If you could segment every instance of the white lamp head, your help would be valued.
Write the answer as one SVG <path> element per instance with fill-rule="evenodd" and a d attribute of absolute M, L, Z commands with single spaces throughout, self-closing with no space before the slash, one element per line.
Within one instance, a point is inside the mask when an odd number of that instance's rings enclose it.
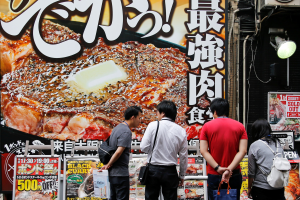
<path fill-rule="evenodd" d="M 286 40 L 281 38 L 281 37 L 276 36 L 275 38 L 276 44 L 276 48 L 278 57 L 282 59 L 284 59 L 288 58 L 294 54 L 296 50 L 296 46 L 295 42 L 291 41 L 286 41 Z"/>

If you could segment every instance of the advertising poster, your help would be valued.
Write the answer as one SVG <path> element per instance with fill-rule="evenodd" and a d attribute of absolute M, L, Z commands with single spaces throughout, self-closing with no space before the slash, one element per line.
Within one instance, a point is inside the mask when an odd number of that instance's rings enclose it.
<path fill-rule="evenodd" d="M 143 133 L 150 122 L 156 120 L 156 105 L 163 100 L 174 101 L 178 109 L 176 123 L 186 129 L 188 140 L 197 139 L 203 124 L 213 118 L 209 110 L 210 101 L 218 97 L 226 98 L 226 39 L 227 0 L 220 0 L 107 0 L 0 0 L 0 47 L 1 89 L 1 134 L 10 135 L 13 130 L 18 130 L 26 136 L 31 135 L 55 141 L 55 153 L 65 154 L 70 151 L 72 140 L 82 147 L 92 145 L 94 140 L 106 140 L 114 127 L 124 120 L 124 111 L 129 106 L 138 105 L 144 110 L 140 126 L 132 130 L 132 140 L 141 141 Z M 0 148 L 2 152 L 7 141 L 1 140 Z"/>
<path fill-rule="evenodd" d="M 268 95 L 268 120 L 270 124 L 273 131 L 285 131 L 287 130 L 294 131 L 294 140 L 296 141 L 300 141 L 300 126 L 299 128 L 300 117 L 296 117 L 298 108 L 297 106 L 291 106 L 294 105 L 298 105 L 297 101 L 293 101 L 299 96 L 300 96 L 300 93 L 291 93 L 269 92 Z M 289 113 L 289 116 L 287 116 L 287 113 Z M 288 99 L 286 98 L 289 97 Z"/>
<path fill-rule="evenodd" d="M 285 196 L 286 200 L 296 200 L 300 198 L 300 187 L 299 170 L 299 163 L 298 163 L 291 164 L 292 168 L 291 167 L 289 178 L 289 182 L 288 186 L 285 187 Z"/>
<path fill-rule="evenodd" d="M 203 181 L 201 180 L 185 180 L 184 183 L 185 199 L 192 200 L 204 200 L 204 192 Z"/>
<path fill-rule="evenodd" d="M 95 192 L 94 181 L 93 170 L 97 170 L 103 166 L 103 165 L 98 158 L 91 158 L 85 157 L 87 158 L 78 157 L 74 158 L 66 157 L 65 162 L 64 196 L 66 200 L 90 200 L 92 199 L 97 200 L 108 199 L 106 198 L 99 198 L 95 197 Z M 105 192 L 107 197 L 109 193 L 106 189 L 102 194 L 103 197 Z"/>
<path fill-rule="evenodd" d="M 130 200 L 144 200 L 145 198 L 145 185 L 140 185 L 138 180 L 139 172 L 141 167 L 146 165 L 147 161 L 147 155 L 146 155 L 142 157 L 133 158 L 132 161 L 131 159 L 129 164 L 130 186 Z"/>
<path fill-rule="evenodd" d="M 300 118 L 300 95 L 287 95 L 286 99 L 287 101 L 287 105 L 286 114 L 287 118 Z"/>
<path fill-rule="evenodd" d="M 242 178 L 242 184 L 240 192 L 240 200 L 247 200 L 248 198 L 247 191 L 248 193 L 248 157 L 244 157 L 240 163 Z"/>
<path fill-rule="evenodd" d="M 13 199 L 16 200 L 34 199 L 53 200 L 58 200 L 59 195 L 60 175 L 60 156 L 54 156 L 53 157 L 47 156 L 30 156 L 26 157 L 22 156 L 15 156 L 15 169 Z"/>
<path fill-rule="evenodd" d="M 292 131 L 273 131 L 272 134 L 273 135 L 278 139 L 281 145 L 284 150 L 293 150 L 294 148 L 294 132 Z"/>

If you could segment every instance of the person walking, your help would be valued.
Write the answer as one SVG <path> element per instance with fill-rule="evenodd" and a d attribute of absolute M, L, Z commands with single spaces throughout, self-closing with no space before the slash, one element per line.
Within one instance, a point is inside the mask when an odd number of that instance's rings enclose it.
<path fill-rule="evenodd" d="M 285 200 L 284 191 L 284 187 L 280 188 L 274 188 L 269 185 L 267 181 L 267 176 L 262 173 L 261 168 L 268 174 L 270 173 L 273 162 L 274 154 L 269 148 L 270 147 L 275 153 L 278 147 L 279 153 L 283 154 L 283 150 L 278 140 L 273 136 L 271 134 L 272 131 L 270 125 L 267 120 L 263 119 L 258 119 L 253 123 L 251 131 L 251 136 L 254 142 L 250 146 L 248 156 L 248 197 L 250 197 L 254 200 Z"/>
<path fill-rule="evenodd" d="M 208 164 L 207 166 L 208 180 L 208 199 L 213 200 L 213 190 L 217 190 L 220 182 L 222 181 L 229 182 L 231 189 L 237 189 L 238 193 L 239 194 L 242 182 L 242 177 L 239 164 L 247 152 L 247 145 L 248 139 L 246 131 L 243 125 L 239 122 L 232 119 L 228 118 L 229 112 L 229 105 L 228 101 L 222 98 L 216 98 L 211 102 L 210 107 L 214 119 L 204 124 L 199 137 L 200 139 L 200 152 L 206 160 Z M 221 188 L 228 188 L 224 183 Z M 238 194 L 236 199 L 240 198 Z"/>
<path fill-rule="evenodd" d="M 157 200 L 161 189 L 163 194 L 164 200 L 177 200 L 177 188 L 179 184 L 182 185 L 187 167 L 188 153 L 186 131 L 181 127 L 175 123 L 175 121 L 177 114 L 177 110 L 176 106 L 172 101 L 164 100 L 157 107 L 157 111 L 156 113 L 158 121 L 152 122 L 149 124 L 142 139 L 140 146 L 142 152 L 148 153 L 148 159 L 147 157 L 148 164 L 151 156 L 151 158 L 145 192 L 145 200 Z M 180 164 L 179 178 L 176 168 L 177 160 L 177 155 L 179 152 Z M 153 148 L 157 127 L 158 130 L 155 144 Z"/>
<path fill-rule="evenodd" d="M 110 192 L 110 200 L 129 200 L 130 185 L 129 184 L 129 171 L 128 169 L 130 152 L 131 148 L 132 134 L 131 129 L 139 126 L 142 115 L 142 109 L 136 106 L 132 106 L 127 108 L 124 114 L 125 121 L 116 126 L 113 130 L 110 136 L 109 143 L 111 147 L 115 147 L 116 151 L 112 156 L 109 162 L 105 165 L 99 171 L 105 170 L 109 170 Z"/>

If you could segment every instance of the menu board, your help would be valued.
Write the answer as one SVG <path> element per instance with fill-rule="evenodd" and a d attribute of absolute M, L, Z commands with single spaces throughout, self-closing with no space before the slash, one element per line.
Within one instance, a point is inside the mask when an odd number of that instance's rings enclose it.
<path fill-rule="evenodd" d="M 146 155 L 145 157 L 135 158 L 131 159 L 129 163 L 130 184 L 130 200 L 144 200 L 145 198 L 145 185 L 139 185 L 138 179 L 139 173 L 141 166 L 142 166 L 146 165 L 147 159 Z"/>
<path fill-rule="evenodd" d="M 185 181 L 184 182 L 184 187 L 185 195 L 185 199 L 192 200 L 204 200 L 204 184 L 202 180 L 187 180 Z"/>
<path fill-rule="evenodd" d="M 288 131 L 286 130 L 294 131 L 294 137 L 295 141 L 300 141 L 300 126 L 299 128 L 300 117 L 296 117 L 298 116 L 299 103 L 298 98 L 300 94 L 300 93 L 294 92 L 287 92 L 283 93 L 279 92 L 269 92 L 268 95 L 268 120 L 270 124 L 273 131 Z"/>
<path fill-rule="evenodd" d="M 88 200 L 92 199 L 95 200 L 102 200 L 102 198 L 95 197 L 94 190 L 94 185 L 93 170 L 97 170 L 99 168 L 103 166 L 98 157 L 71 157 L 67 156 L 64 162 L 64 198 L 67 200 Z"/>
<path fill-rule="evenodd" d="M 28 157 L 20 156 L 15 156 L 14 170 L 13 197 L 14 200 L 33 199 L 54 200 L 58 200 L 59 194 L 59 190 L 60 180 L 59 182 L 60 174 L 60 156 L 54 156 L 53 157 L 47 156 L 26 156 Z"/>

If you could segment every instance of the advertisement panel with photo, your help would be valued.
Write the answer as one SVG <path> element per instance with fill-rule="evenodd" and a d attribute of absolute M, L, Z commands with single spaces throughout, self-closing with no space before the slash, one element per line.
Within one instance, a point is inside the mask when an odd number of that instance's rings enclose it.
<path fill-rule="evenodd" d="M 14 185 L 13 198 L 14 200 L 33 199 L 54 200 L 58 200 L 59 195 L 60 175 L 60 156 L 30 156 L 26 157 L 22 156 L 16 156 L 15 160 Z"/>
<path fill-rule="evenodd" d="M 115 126 L 124 120 L 124 111 L 129 106 L 138 105 L 144 110 L 140 126 L 132 130 L 132 139 L 140 142 L 148 123 L 156 120 L 156 105 L 163 100 L 174 101 L 178 109 L 176 123 L 186 129 L 188 140 L 198 139 L 203 124 L 213 118 L 209 110 L 210 103 L 214 98 L 221 97 L 225 98 L 226 78 L 226 30 L 227 1 L 207 0 L 105 0 L 53 0 L 49 1 L 41 0 L 0 0 L 0 41 L 1 87 L 1 134 L 10 134 L 12 129 L 23 132 L 25 136 L 30 135 L 55 140 L 56 147 L 55 152 L 65 154 L 69 149 L 71 141 L 75 141 L 80 145 L 91 145 L 94 140 L 106 140 Z M 4 149 L 3 145 L 6 141 L 1 140 L 0 150 Z"/>
<path fill-rule="evenodd" d="M 296 97 L 300 95 L 300 93 L 294 92 L 269 92 L 268 95 L 268 120 L 270 124 L 273 131 L 285 131 L 287 130 L 294 131 L 294 140 L 296 141 L 300 141 L 300 126 L 299 128 L 300 117 L 297 117 L 297 112 L 292 112 L 292 110 L 296 110 L 299 108 L 296 106 L 291 106 L 294 105 L 298 105 L 297 101 L 294 101 L 293 98 L 298 98 Z M 291 112 L 288 111 L 291 110 Z M 286 115 L 289 114 L 289 116 Z"/>
<path fill-rule="evenodd" d="M 102 199 L 95 196 L 98 191 L 98 189 L 95 194 L 94 180 L 94 176 L 93 172 L 96 171 L 103 166 L 98 157 L 72 157 L 66 157 L 64 167 L 65 165 L 64 176 L 64 198 L 67 200 L 87 200 L 92 198 L 96 200 Z M 105 190 L 101 191 L 102 196 L 106 196 L 106 200 L 110 191 Z"/>

